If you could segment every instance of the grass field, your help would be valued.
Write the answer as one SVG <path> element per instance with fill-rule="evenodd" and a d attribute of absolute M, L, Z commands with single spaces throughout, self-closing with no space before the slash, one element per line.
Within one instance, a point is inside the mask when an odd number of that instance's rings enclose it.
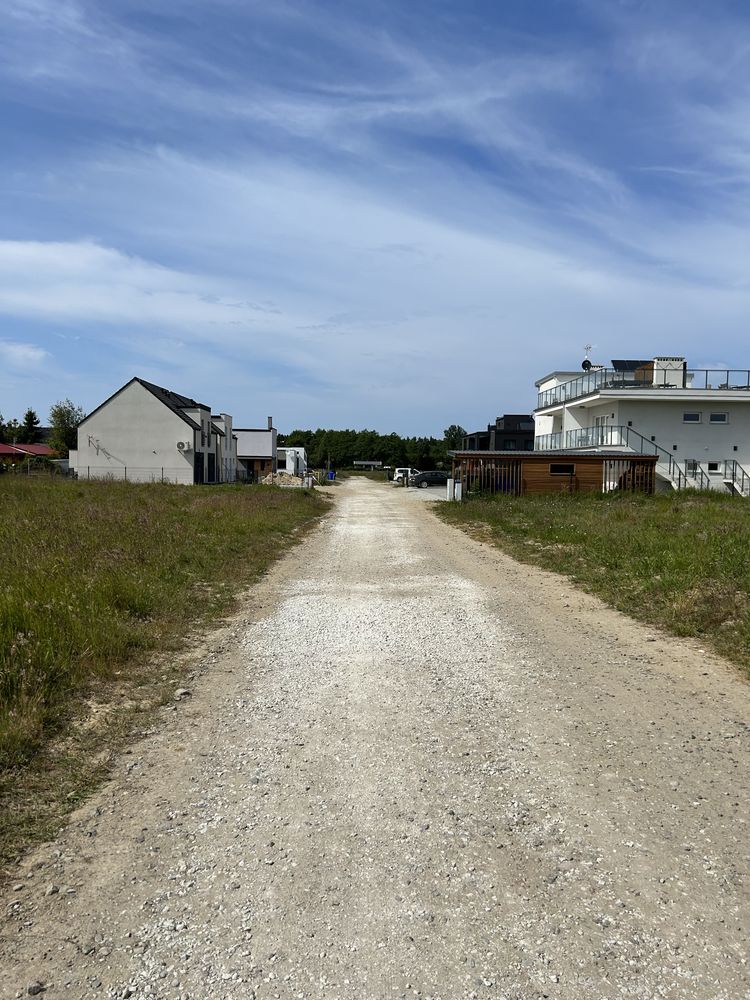
<path fill-rule="evenodd" d="M 32 805 L 50 792 L 47 771 L 57 772 L 57 782 L 76 791 L 75 772 L 81 761 L 56 752 L 51 760 L 49 746 L 59 744 L 92 694 L 100 702 L 115 683 L 120 700 L 127 686 L 148 684 L 150 660 L 156 650 L 179 648 L 186 634 L 228 609 L 239 590 L 259 577 L 296 536 L 326 509 L 326 501 L 312 492 L 259 487 L 178 487 L 172 485 L 42 480 L 0 475 L 0 731 L 0 856 L 7 856 L 19 839 L 7 830 L 26 827 L 28 809 L 19 807 L 13 788 Z"/>
<path fill-rule="evenodd" d="M 441 504 L 435 509 L 445 520 L 494 543 L 517 559 L 567 575 L 578 585 L 633 617 L 662 627 L 676 635 L 697 637 L 750 672 L 750 502 L 728 495 L 687 492 L 665 496 L 564 494 L 520 498 L 504 496 L 470 499 L 462 504 Z"/>

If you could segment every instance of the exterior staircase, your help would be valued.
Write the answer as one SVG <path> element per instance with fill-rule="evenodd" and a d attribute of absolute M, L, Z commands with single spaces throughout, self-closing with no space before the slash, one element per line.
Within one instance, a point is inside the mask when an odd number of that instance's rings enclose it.
<path fill-rule="evenodd" d="M 723 483 L 727 490 L 732 493 L 746 498 L 750 498 L 750 474 L 735 460 L 728 460 L 724 462 Z"/>
<path fill-rule="evenodd" d="M 627 449 L 637 453 L 657 455 L 656 476 L 674 490 L 695 489 L 706 491 L 723 488 L 736 495 L 750 499 L 750 473 L 735 460 L 725 460 L 720 476 L 709 474 L 700 461 L 688 459 L 681 466 L 671 452 L 629 426 L 607 425 L 587 428 L 581 428 L 564 432 L 558 432 L 537 439 L 537 448 L 558 450 L 603 449 Z"/>

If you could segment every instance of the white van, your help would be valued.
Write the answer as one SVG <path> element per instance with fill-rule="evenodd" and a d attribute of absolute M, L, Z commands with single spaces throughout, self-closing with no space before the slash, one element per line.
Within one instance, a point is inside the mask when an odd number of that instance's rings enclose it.
<path fill-rule="evenodd" d="M 419 474 L 419 470 L 412 468 L 396 468 L 393 477 L 393 482 L 400 483 L 407 477 L 410 479 Z"/>

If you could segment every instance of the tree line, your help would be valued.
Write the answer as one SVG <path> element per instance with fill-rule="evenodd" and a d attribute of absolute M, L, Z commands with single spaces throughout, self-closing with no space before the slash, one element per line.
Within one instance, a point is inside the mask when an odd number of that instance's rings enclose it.
<path fill-rule="evenodd" d="M 69 451 L 77 447 L 77 426 L 86 415 L 84 410 L 68 399 L 56 402 L 50 409 L 49 416 L 50 433 L 45 443 L 62 457 L 66 457 Z M 5 421 L 0 413 L 0 443 L 11 444 L 35 444 L 41 441 L 41 426 L 39 417 L 33 409 L 29 408 L 24 414 L 22 420 L 12 419 Z"/>
<path fill-rule="evenodd" d="M 445 467 L 449 464 L 448 451 L 461 448 L 462 439 L 466 433 L 462 427 L 454 424 L 444 430 L 443 438 L 429 437 L 403 437 L 395 433 L 384 435 L 372 430 L 335 430 L 331 429 L 303 430 L 298 429 L 279 437 L 279 446 L 304 447 L 307 454 L 308 464 L 315 468 L 343 468 L 352 467 L 355 461 L 381 461 L 384 466 L 399 467 L 413 467 L 423 470 Z"/>

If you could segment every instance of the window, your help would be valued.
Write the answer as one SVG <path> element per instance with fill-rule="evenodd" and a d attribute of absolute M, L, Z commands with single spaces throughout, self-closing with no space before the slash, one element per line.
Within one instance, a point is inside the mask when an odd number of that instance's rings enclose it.
<path fill-rule="evenodd" d="M 575 465 L 572 463 L 550 463 L 550 475 L 567 475 L 572 476 L 575 472 Z"/>
<path fill-rule="evenodd" d="M 712 424 L 724 424 L 728 423 L 728 412 L 711 412 L 709 415 L 709 422 Z"/>
<path fill-rule="evenodd" d="M 708 464 L 708 469 L 709 473 L 718 474 L 720 470 L 719 469 L 719 462 L 715 462 L 709 461 Z"/>
<path fill-rule="evenodd" d="M 503 448 L 507 450 L 516 450 L 516 439 L 506 439 L 503 443 Z"/>
<path fill-rule="evenodd" d="M 683 422 L 690 423 L 697 423 L 701 422 L 701 413 L 697 411 L 690 411 L 686 412 L 683 412 Z"/>

